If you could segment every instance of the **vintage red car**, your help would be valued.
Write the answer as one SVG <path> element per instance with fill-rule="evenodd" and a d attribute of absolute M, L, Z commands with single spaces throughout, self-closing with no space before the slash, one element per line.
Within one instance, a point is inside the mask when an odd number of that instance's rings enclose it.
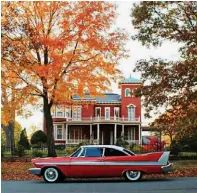
<path fill-rule="evenodd" d="M 76 177 L 117 177 L 124 176 L 127 180 L 132 181 L 136 181 L 140 179 L 143 174 L 168 173 L 172 171 L 173 164 L 169 162 L 169 156 L 170 152 L 157 152 L 138 155 L 122 147 L 111 145 L 85 145 L 87 146 L 82 146 L 69 157 L 40 158 L 32 159 L 32 163 L 37 168 L 30 168 L 29 173 L 41 176 L 43 176 L 44 180 L 51 183 L 59 181 L 65 178 Z"/>

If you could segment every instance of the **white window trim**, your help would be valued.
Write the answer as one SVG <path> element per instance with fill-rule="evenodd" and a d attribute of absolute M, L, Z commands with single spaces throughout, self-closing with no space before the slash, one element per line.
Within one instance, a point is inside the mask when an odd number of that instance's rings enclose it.
<path fill-rule="evenodd" d="M 137 107 L 133 104 L 130 104 L 126 106 L 128 107 L 132 106 L 136 108 Z"/>
<path fill-rule="evenodd" d="M 126 88 L 125 91 L 125 97 L 131 97 L 132 96 L 131 93 L 131 89 L 130 88 Z M 127 96 L 126 92 L 127 92 L 128 89 L 130 92 L 130 96 Z"/>
<path fill-rule="evenodd" d="M 68 119 L 72 118 L 71 117 L 71 108 L 66 107 L 65 110 L 65 117 Z M 69 116 L 68 118 L 66 112 L 69 111 Z"/>
<path fill-rule="evenodd" d="M 135 121 L 136 117 L 136 106 L 132 104 L 131 104 L 127 106 L 128 116 L 128 120 L 132 121 Z M 134 107 L 134 116 L 133 120 L 131 118 L 130 120 L 129 113 L 129 107 Z"/>
<path fill-rule="evenodd" d="M 62 124 L 59 124 L 55 125 L 55 130 L 54 128 L 55 134 L 55 140 L 63 140 L 63 133 L 64 125 Z M 60 126 L 58 125 L 62 126 L 61 131 L 62 129 L 62 138 L 61 139 L 57 139 L 57 129 L 61 129 L 57 127 Z"/>
<path fill-rule="evenodd" d="M 119 119 L 120 115 L 120 108 L 118 107 L 114 107 L 114 120 L 115 120 Z M 118 117 L 116 117 L 115 112 L 117 109 L 118 111 Z"/>
<path fill-rule="evenodd" d="M 72 110 L 72 120 L 81 120 L 82 116 L 82 107 L 81 106 L 77 106 L 73 109 Z M 77 116 L 75 119 L 73 115 L 74 115 L 74 112 L 78 114 L 78 110 L 79 108 L 80 110 L 80 116 L 79 118 L 77 114 Z M 77 109 L 77 112 L 74 111 Z"/>
<path fill-rule="evenodd" d="M 96 110 L 99 109 L 100 109 L 100 116 L 101 118 L 101 107 L 95 107 L 95 117 L 100 117 L 98 116 L 96 116 Z"/>
<path fill-rule="evenodd" d="M 55 114 L 56 116 L 54 117 L 59 118 L 65 118 L 65 107 L 64 110 L 61 111 L 60 108 L 59 109 L 57 105 L 55 109 Z M 58 112 L 62 112 L 63 114 L 63 116 L 58 116 L 58 114 L 57 116 Z"/>
<path fill-rule="evenodd" d="M 110 107 L 105 107 L 105 120 L 110 120 Z M 106 111 L 109 110 L 109 118 L 106 118 Z"/>

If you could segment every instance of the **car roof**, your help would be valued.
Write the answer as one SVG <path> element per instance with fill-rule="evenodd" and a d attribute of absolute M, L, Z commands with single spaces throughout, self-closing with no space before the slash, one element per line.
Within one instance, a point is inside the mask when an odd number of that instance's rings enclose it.
<path fill-rule="evenodd" d="M 121 150 L 121 152 L 124 148 L 119 146 L 113 145 L 82 145 L 84 146 L 80 146 L 84 148 L 90 147 L 94 147 L 107 148 L 111 148 L 119 150 Z"/>

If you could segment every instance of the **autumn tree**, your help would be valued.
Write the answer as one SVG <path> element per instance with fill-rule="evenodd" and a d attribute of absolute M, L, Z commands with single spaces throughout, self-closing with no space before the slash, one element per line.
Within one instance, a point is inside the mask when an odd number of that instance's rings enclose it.
<path fill-rule="evenodd" d="M 36 100 L 29 96 L 27 100 L 27 95 L 22 92 L 18 87 L 22 84 L 22 80 L 16 79 L 13 72 L 9 71 L 6 65 L 6 61 L 2 60 L 2 70 L 1 75 L 2 79 L 1 84 L 1 105 L 2 103 L 1 110 L 1 128 L 2 128 L 4 132 L 6 137 L 6 141 L 5 145 L 7 150 L 11 150 L 12 156 L 14 152 L 15 145 L 19 139 L 19 137 L 21 129 L 21 125 L 15 120 L 17 115 L 22 115 L 27 117 L 32 114 L 26 110 L 25 112 L 24 107 L 28 103 Z"/>
<path fill-rule="evenodd" d="M 152 58 L 149 60 L 139 60 L 136 65 L 135 71 L 140 71 L 142 74 L 142 79 L 145 84 L 141 88 L 137 90 L 136 95 L 144 96 L 144 102 L 147 112 L 146 116 L 149 116 L 152 110 L 164 105 L 169 108 L 173 109 L 174 108 L 184 113 L 184 118 L 191 116 L 190 112 L 194 112 L 193 117 L 197 112 L 193 109 L 197 109 L 197 34 L 197 3 L 193 1 L 194 2 L 179 1 L 181 2 L 171 2 L 145 1 L 134 5 L 131 15 L 133 24 L 138 33 L 132 38 L 141 42 L 143 46 L 151 47 L 149 46 L 159 47 L 166 40 L 179 43 L 180 47 L 179 52 L 181 56 L 179 60 L 175 61 L 169 61 L 166 59 L 156 58 Z M 177 118 L 184 120 L 177 112 Z M 144 81 L 148 80 L 148 82 Z"/>
<path fill-rule="evenodd" d="M 162 135 L 169 136 L 170 140 L 170 144 L 172 143 L 173 139 L 177 133 L 178 129 L 176 128 L 178 127 L 177 124 L 177 116 L 174 114 L 169 110 L 167 112 L 161 115 L 156 119 L 155 119 L 153 123 L 151 123 L 151 126 L 157 127 L 160 132 L 161 130 Z"/>
<path fill-rule="evenodd" d="M 54 103 L 71 102 L 71 96 L 76 95 L 83 97 L 86 92 L 93 96 L 100 94 L 108 90 L 111 80 L 116 81 L 119 77 L 120 73 L 117 67 L 119 60 L 126 57 L 124 46 L 127 36 L 123 30 L 119 29 L 115 29 L 113 25 L 116 18 L 115 5 L 107 2 L 76 2 L 59 1 L 55 2 L 4 2 L 2 6 L 2 62 L 8 71 L 13 73 L 12 77 L 23 82 L 18 88 L 26 95 L 42 98 L 44 115 L 46 122 L 48 152 L 48 156 L 56 156 L 54 143 L 53 122 L 52 123 L 51 109 Z"/>

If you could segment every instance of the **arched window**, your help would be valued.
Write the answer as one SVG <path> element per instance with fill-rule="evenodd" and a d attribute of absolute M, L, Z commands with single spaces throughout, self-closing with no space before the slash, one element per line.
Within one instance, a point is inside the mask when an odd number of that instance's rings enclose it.
<path fill-rule="evenodd" d="M 125 97 L 131 97 L 131 90 L 128 88 L 126 88 L 125 91 Z"/>
<path fill-rule="evenodd" d="M 135 106 L 131 104 L 132 105 L 127 106 L 128 110 L 128 120 L 132 121 L 135 120 Z"/>

